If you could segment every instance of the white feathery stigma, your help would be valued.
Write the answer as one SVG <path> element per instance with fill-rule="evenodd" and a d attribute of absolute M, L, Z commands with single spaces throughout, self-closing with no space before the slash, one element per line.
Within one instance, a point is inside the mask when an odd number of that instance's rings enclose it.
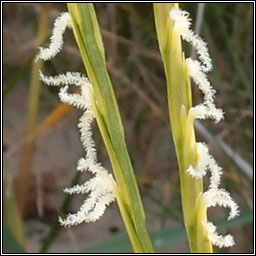
<path fill-rule="evenodd" d="M 71 28 L 72 28 L 72 22 L 70 14 L 68 12 L 64 12 L 55 20 L 51 38 L 50 39 L 50 43 L 49 48 L 41 48 L 40 46 L 40 52 L 38 56 L 37 56 L 35 60 L 36 62 L 39 58 L 45 61 L 50 59 L 54 57 L 57 53 L 59 53 L 62 47 L 63 43 L 63 34 L 65 31 L 66 27 Z"/>
<path fill-rule="evenodd" d="M 230 220 L 234 218 L 239 215 L 238 205 L 234 202 L 230 195 L 226 190 L 222 189 L 214 188 L 210 188 L 209 190 L 203 193 L 204 200 L 207 208 L 211 207 L 215 207 L 217 205 L 225 207 L 230 209 L 228 220 Z M 209 235 L 209 238 L 213 244 L 221 248 L 224 247 L 229 247 L 234 245 L 235 244 L 232 235 L 228 234 L 229 235 L 223 236 L 221 235 L 216 232 L 216 227 L 213 223 L 209 222 L 205 222 L 203 223 Z"/>
<path fill-rule="evenodd" d="M 198 162 L 196 167 L 191 166 L 187 169 L 187 173 L 188 173 L 195 178 L 202 178 L 206 173 L 208 166 L 208 161 L 205 159 L 207 159 L 209 155 L 208 151 L 208 147 L 205 144 L 201 143 L 197 143 L 197 155 L 199 158 Z"/>
<path fill-rule="evenodd" d="M 175 31 L 186 41 L 192 45 L 197 51 L 199 60 L 193 60 L 187 57 L 186 62 L 189 72 L 191 78 L 204 95 L 204 101 L 200 104 L 189 109 L 188 114 L 189 121 L 190 120 L 211 118 L 218 122 L 224 118 L 224 113 L 221 109 L 217 109 L 214 102 L 214 98 L 216 92 L 211 85 L 207 77 L 207 73 L 212 69 L 212 62 L 208 52 L 207 44 L 197 35 L 191 30 L 191 20 L 189 17 L 189 13 L 178 8 L 172 8 L 169 13 L 170 18 L 173 22 Z M 230 211 L 228 219 L 229 220 L 239 215 L 238 206 L 233 200 L 227 191 L 219 188 L 222 174 L 222 169 L 217 164 L 214 158 L 209 153 L 207 145 L 203 143 L 196 143 L 197 160 L 196 166 L 189 166 L 186 172 L 196 179 L 202 178 L 209 170 L 210 174 L 210 182 L 208 190 L 202 194 L 206 207 L 207 208 L 217 205 L 230 208 Z M 209 238 L 213 244 L 221 248 L 235 245 L 233 238 L 230 234 L 224 236 L 219 235 L 216 231 L 216 227 L 211 222 L 203 223 L 208 232 Z"/>
<path fill-rule="evenodd" d="M 208 52 L 207 44 L 197 35 L 190 29 L 191 23 L 191 19 L 189 18 L 189 14 L 187 11 L 181 10 L 178 8 L 172 8 L 170 12 L 170 17 L 174 22 L 174 26 L 180 34 L 183 39 L 184 40 L 191 44 L 196 50 L 199 56 L 199 58 L 201 62 L 201 67 L 203 72 L 209 72 L 212 68 L 212 62 Z"/>
<path fill-rule="evenodd" d="M 234 246 L 235 243 L 233 238 L 232 235 L 229 234 L 225 236 L 219 235 L 216 231 L 216 226 L 211 223 L 212 222 L 206 222 L 208 223 L 204 223 L 205 227 L 208 232 L 209 236 L 209 238 L 213 244 L 214 245 L 220 247 L 218 248 L 226 247 L 230 247 Z"/>
<path fill-rule="evenodd" d="M 211 118 L 218 122 L 223 119 L 224 115 L 223 111 L 220 109 L 216 109 L 214 102 L 214 96 L 216 91 L 211 86 L 206 74 L 208 72 L 212 69 L 212 62 L 208 52 L 207 44 L 197 35 L 190 29 L 191 25 L 191 20 L 188 12 L 181 10 L 177 8 L 172 8 L 170 12 L 170 17 L 174 23 L 174 27 L 179 33 L 183 39 L 189 43 L 197 50 L 200 62 L 196 60 L 192 60 L 191 58 L 187 58 L 186 60 L 189 71 L 191 77 L 195 83 L 197 85 L 204 95 L 204 100 L 203 104 L 206 108 L 202 114 L 205 118 Z"/>
<path fill-rule="evenodd" d="M 70 188 L 65 188 L 64 192 L 71 194 L 89 194 L 76 214 L 67 214 L 66 220 L 59 217 L 59 222 L 64 226 L 70 226 L 79 224 L 83 222 L 93 222 L 100 218 L 104 213 L 107 206 L 115 200 L 115 188 L 116 184 L 112 175 L 101 164 L 97 162 L 97 156 L 94 142 L 92 137 L 91 124 L 95 117 L 92 100 L 93 100 L 93 89 L 91 84 L 85 76 L 77 72 L 69 72 L 55 76 L 46 76 L 40 71 L 40 79 L 45 83 L 51 86 L 65 86 L 60 88 L 59 97 L 62 102 L 72 105 L 79 109 L 82 109 L 84 112 L 79 121 L 78 127 L 81 134 L 81 141 L 86 154 L 85 158 L 79 159 L 77 165 L 77 171 L 90 171 L 94 176 L 83 184 L 74 186 Z M 63 42 L 63 34 L 67 26 L 72 28 L 71 18 L 69 13 L 64 13 L 56 19 L 49 48 L 40 48 L 40 54 L 38 55 L 36 60 L 40 59 L 47 60 L 55 56 L 61 49 Z M 68 92 L 68 86 L 72 84 L 78 86 L 81 90 L 81 94 Z"/>
<path fill-rule="evenodd" d="M 209 188 L 212 189 L 216 189 L 219 187 L 221 179 L 222 171 L 222 170 L 217 164 L 215 160 L 209 153 L 208 147 L 205 143 L 197 142 L 196 145 L 197 156 L 198 156 L 197 164 L 195 167 L 191 166 L 187 169 L 187 173 L 188 173 L 195 178 L 203 178 L 204 174 L 205 176 L 208 169 L 210 173 L 211 174 Z"/>
<path fill-rule="evenodd" d="M 224 118 L 224 114 L 222 110 L 223 109 L 217 109 L 214 103 L 214 96 L 216 92 L 211 86 L 209 81 L 208 81 L 206 73 L 203 72 L 199 61 L 195 60 L 190 59 L 192 58 L 187 58 L 186 60 L 189 71 L 191 77 L 195 83 L 197 85 L 204 95 L 204 100 L 202 104 L 205 108 L 200 110 L 202 110 L 202 115 L 204 115 L 204 118 L 210 118 L 215 119 L 216 123 L 220 121 Z"/>
<path fill-rule="evenodd" d="M 217 205 L 222 206 L 225 208 L 230 208 L 230 212 L 229 215 L 228 220 L 230 220 L 234 218 L 239 215 L 238 205 L 234 202 L 229 193 L 225 189 L 213 188 L 214 189 L 210 189 L 202 194 L 205 200 L 207 209 L 208 208 L 210 207 L 214 207 Z"/>

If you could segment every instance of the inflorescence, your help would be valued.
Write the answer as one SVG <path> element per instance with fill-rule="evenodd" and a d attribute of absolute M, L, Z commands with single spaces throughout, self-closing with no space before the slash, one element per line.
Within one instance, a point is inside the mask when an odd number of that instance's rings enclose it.
<path fill-rule="evenodd" d="M 212 62 L 208 52 L 208 49 L 206 43 L 190 29 L 191 25 L 191 20 L 189 17 L 189 13 L 183 10 L 176 8 L 172 8 L 170 11 L 170 18 L 174 24 L 174 28 L 181 38 L 191 44 L 197 51 L 199 60 L 193 60 L 187 57 L 186 61 L 190 76 L 194 82 L 202 92 L 204 96 L 204 102 L 191 108 L 188 113 L 188 116 L 191 120 L 211 118 L 218 122 L 224 118 L 224 114 L 221 109 L 217 109 L 214 103 L 214 96 L 216 92 L 212 87 L 207 77 L 207 73 L 212 69 Z M 238 205 L 233 200 L 230 195 L 226 190 L 219 188 L 222 174 L 222 169 L 217 164 L 214 158 L 209 153 L 207 145 L 201 142 L 196 144 L 196 149 L 198 158 L 196 166 L 190 165 L 186 172 L 196 179 L 202 178 L 209 171 L 211 175 L 209 188 L 201 196 L 207 208 L 217 205 L 230 208 L 228 220 L 232 219 L 239 214 Z M 216 227 L 211 222 L 203 223 L 205 228 L 208 232 L 209 238 L 213 244 L 221 248 L 224 247 L 234 246 L 234 242 L 233 237 L 229 234 L 225 236 L 219 235 L 216 231 Z"/>
<path fill-rule="evenodd" d="M 64 226 L 70 226 L 79 224 L 83 222 L 93 222 L 100 218 L 104 213 L 107 206 L 115 200 L 115 188 L 116 184 L 112 176 L 97 160 L 97 156 L 94 142 L 92 137 L 91 126 L 92 121 L 95 119 L 95 114 L 93 106 L 93 87 L 87 78 L 79 72 L 69 72 L 55 76 L 46 76 L 40 70 L 40 79 L 49 86 L 65 86 L 60 88 L 59 95 L 60 100 L 64 103 L 72 105 L 77 108 L 83 110 L 84 112 L 79 121 L 78 127 L 81 134 L 80 138 L 84 149 L 86 153 L 85 157 L 78 160 L 77 169 L 79 172 L 87 171 L 91 172 L 94 176 L 83 184 L 74 186 L 70 188 L 65 188 L 64 191 L 69 194 L 89 194 L 76 214 L 67 214 L 66 220 L 59 217 L 59 222 Z M 50 44 L 48 48 L 40 48 L 40 52 L 35 61 L 41 59 L 45 61 L 53 58 L 61 50 L 63 43 L 63 34 L 65 31 L 66 27 L 72 28 L 72 21 L 69 13 L 63 13 L 55 20 L 53 31 L 50 40 Z M 68 91 L 68 86 L 72 84 L 80 88 L 81 94 L 76 93 L 70 94 Z"/>

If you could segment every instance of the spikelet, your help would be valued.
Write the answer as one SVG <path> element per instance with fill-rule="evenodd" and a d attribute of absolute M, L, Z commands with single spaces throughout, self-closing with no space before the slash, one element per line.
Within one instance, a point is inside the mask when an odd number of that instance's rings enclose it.
<path fill-rule="evenodd" d="M 216 92 L 212 87 L 207 77 L 207 73 L 212 69 L 212 62 L 208 52 L 208 49 L 206 43 L 190 29 L 191 25 L 191 20 L 188 12 L 173 7 L 170 11 L 170 18 L 174 23 L 174 27 L 181 37 L 195 48 L 198 54 L 199 61 L 187 57 L 186 62 L 188 68 L 190 77 L 202 92 L 204 96 L 204 101 L 200 104 L 189 109 L 188 116 L 188 120 L 203 119 L 211 118 L 218 122 L 224 118 L 224 113 L 221 109 L 217 109 L 214 102 L 214 97 Z M 229 220 L 239 215 L 238 206 L 233 200 L 228 192 L 219 188 L 221 180 L 222 170 L 217 164 L 214 158 L 209 153 L 208 147 L 203 143 L 196 143 L 196 151 L 198 158 L 195 166 L 190 165 L 186 172 L 193 177 L 197 179 L 202 178 L 209 170 L 210 174 L 210 180 L 209 189 L 203 193 L 204 202 L 207 208 L 218 205 L 226 208 L 230 208 L 230 213 L 228 219 Z M 221 236 L 216 231 L 216 227 L 210 222 L 203 223 L 208 233 L 209 238 L 212 244 L 221 247 L 219 248 L 233 246 L 234 242 L 232 235 Z"/>
<path fill-rule="evenodd" d="M 60 88 L 59 95 L 60 100 L 64 103 L 72 105 L 77 108 L 83 110 L 84 112 L 79 121 L 78 127 L 81 134 L 81 141 L 86 154 L 85 158 L 78 159 L 77 167 L 77 171 L 89 171 L 94 175 L 91 179 L 83 184 L 74 186 L 70 188 L 65 188 L 64 191 L 69 194 L 89 194 L 76 214 L 67 214 L 66 220 L 59 217 L 59 222 L 64 226 L 70 226 L 79 224 L 83 222 L 93 222 L 99 219 L 104 213 L 107 206 L 115 200 L 115 190 L 116 184 L 112 176 L 101 164 L 97 162 L 97 156 L 94 142 L 92 137 L 91 124 L 95 118 L 95 115 L 92 102 L 93 98 L 93 89 L 91 84 L 85 76 L 77 72 L 69 72 L 55 76 L 46 76 L 40 70 L 39 74 L 42 81 L 51 86 L 65 86 Z M 61 49 L 63 42 L 63 34 L 67 26 L 68 27 L 72 28 L 71 18 L 69 13 L 64 13 L 56 19 L 50 42 L 49 48 L 40 48 L 40 52 L 35 61 L 39 59 L 47 60 L 53 58 Z M 72 94 L 68 92 L 68 86 L 72 84 L 78 86 L 81 90 L 81 94 L 74 93 Z"/>

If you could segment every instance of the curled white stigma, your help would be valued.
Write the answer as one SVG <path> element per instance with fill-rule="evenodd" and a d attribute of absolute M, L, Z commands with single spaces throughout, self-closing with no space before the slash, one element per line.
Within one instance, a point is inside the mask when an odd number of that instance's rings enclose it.
<path fill-rule="evenodd" d="M 208 151 L 208 147 L 205 144 L 201 143 L 197 143 L 197 155 L 199 159 L 196 167 L 191 166 L 187 169 L 187 173 L 188 173 L 195 178 L 202 178 L 206 173 L 208 167 L 208 163 L 207 159 L 209 155 Z"/>
<path fill-rule="evenodd" d="M 181 10 L 178 8 L 172 8 L 170 12 L 170 17 L 174 22 L 174 26 L 180 34 L 183 39 L 184 40 L 191 44 L 196 50 L 199 56 L 199 58 L 202 63 L 201 67 L 203 72 L 209 72 L 212 68 L 212 62 L 208 52 L 207 44 L 197 35 L 190 29 L 191 25 L 191 19 L 189 18 L 189 14 L 187 11 Z"/>
<path fill-rule="evenodd" d="M 230 212 L 229 215 L 228 220 L 230 220 L 234 218 L 239 215 L 238 205 L 236 204 L 230 195 L 226 190 L 222 189 L 218 189 L 214 188 L 216 189 L 210 189 L 207 191 L 203 193 L 204 198 L 206 203 L 206 207 L 214 207 L 217 205 L 222 206 L 226 208 L 230 208 Z"/>
<path fill-rule="evenodd" d="M 115 196 L 114 192 L 115 182 L 111 174 L 109 174 L 107 170 L 97 162 L 97 159 L 95 145 L 92 137 L 91 124 L 95 117 L 91 101 L 91 97 L 90 95 L 92 88 L 87 78 L 81 75 L 75 74 L 75 75 L 69 72 L 66 74 L 62 74 L 56 77 L 47 77 L 41 73 L 41 79 L 48 84 L 58 86 L 56 85 L 67 84 L 60 89 L 59 96 L 62 102 L 72 105 L 85 111 L 79 121 L 78 127 L 80 130 L 82 143 L 86 153 L 86 157 L 79 160 L 77 166 L 78 171 L 88 171 L 95 175 L 93 178 L 83 184 L 75 186 L 71 188 L 66 188 L 64 191 L 69 194 L 82 193 L 82 194 L 89 193 L 87 198 L 82 205 L 77 213 L 67 215 L 66 219 L 59 218 L 60 223 L 65 226 L 77 225 L 83 222 L 93 222 L 100 218 L 109 204 L 115 200 Z M 69 84 L 75 84 L 81 88 L 81 94 L 71 94 L 67 92 Z"/>
<path fill-rule="evenodd" d="M 219 187 L 221 179 L 222 171 L 221 167 L 218 166 L 215 160 L 209 153 L 208 146 L 204 143 L 199 143 L 196 143 L 197 156 L 198 156 L 197 164 L 195 167 L 191 166 L 187 169 L 187 173 L 188 173 L 195 178 L 202 178 L 206 173 L 208 169 L 210 173 L 211 174 L 209 188 L 212 189 L 216 189 Z"/>
<path fill-rule="evenodd" d="M 209 153 L 208 149 L 206 145 L 202 143 L 197 143 L 197 154 L 199 158 L 196 166 L 194 167 L 190 166 L 187 171 L 192 177 L 197 178 L 202 178 L 206 173 L 208 169 L 210 173 L 210 180 L 209 189 L 203 193 L 204 203 L 205 201 L 206 208 L 213 207 L 218 205 L 230 209 L 230 214 L 229 212 L 228 220 L 232 219 L 239 215 L 238 205 L 234 201 L 230 195 L 226 190 L 219 188 L 222 173 L 222 169 L 218 166 L 215 160 Z M 220 236 L 216 231 L 216 227 L 212 223 L 208 222 L 204 224 L 209 234 L 209 238 L 212 243 L 220 248 L 225 247 L 234 246 L 234 241 L 232 235 Z"/>
<path fill-rule="evenodd" d="M 77 213 L 67 215 L 66 219 L 59 218 L 59 222 L 64 226 L 70 226 L 79 224 L 83 222 L 93 222 L 100 218 L 104 213 L 107 206 L 115 200 L 115 188 L 116 184 L 112 176 L 101 164 L 97 162 L 97 156 L 94 142 L 92 137 L 91 124 L 95 117 L 92 101 L 93 97 L 92 92 L 93 91 L 92 86 L 88 79 L 82 74 L 75 72 L 69 72 L 54 77 L 44 75 L 40 70 L 40 79 L 45 83 L 51 86 L 65 86 L 60 88 L 59 95 L 60 100 L 64 103 L 72 105 L 79 109 L 83 109 L 84 113 L 79 120 L 78 128 L 79 128 L 81 135 L 81 141 L 86 154 L 85 158 L 78 159 L 77 171 L 89 171 L 94 175 L 91 179 L 83 184 L 64 189 L 64 192 L 71 194 L 89 194 Z M 71 28 L 71 18 L 69 13 L 64 13 L 56 19 L 49 48 L 41 48 L 37 59 L 47 60 L 55 56 L 61 49 L 63 42 L 63 34 L 67 26 Z M 72 84 L 78 86 L 81 90 L 81 94 L 74 93 L 72 94 L 68 92 L 68 86 Z"/>
<path fill-rule="evenodd" d="M 208 208 L 213 206 L 214 207 L 218 205 L 230 209 L 228 220 L 230 220 L 234 218 L 239 215 L 238 205 L 234 202 L 229 193 L 223 189 L 210 189 L 202 194 L 204 198 L 206 203 L 206 207 Z M 233 236 L 229 234 L 225 236 L 219 235 L 216 231 L 216 226 L 212 224 L 214 223 L 208 222 L 207 223 L 203 223 L 205 227 L 208 232 L 209 238 L 213 245 L 220 247 L 218 248 L 234 246 L 234 241 Z"/>
<path fill-rule="evenodd" d="M 50 39 L 50 43 L 49 48 L 39 48 L 40 52 L 35 61 L 39 59 L 43 59 L 45 61 L 50 59 L 54 57 L 61 50 L 63 43 L 63 34 L 65 31 L 66 27 L 71 28 L 72 28 L 72 22 L 70 14 L 68 12 L 64 12 L 66 13 L 63 13 L 55 20 L 51 38 Z"/>
<path fill-rule="evenodd" d="M 170 17 L 174 24 L 174 28 L 182 38 L 193 46 L 197 50 L 199 61 L 187 57 L 186 62 L 189 71 L 189 75 L 204 95 L 204 102 L 189 109 L 188 118 L 190 120 L 211 118 L 218 122 L 224 118 L 224 113 L 221 109 L 217 109 L 214 102 L 214 97 L 216 92 L 212 87 L 207 77 L 207 73 L 212 69 L 212 63 L 206 43 L 190 29 L 191 25 L 191 20 L 188 12 L 173 7 L 170 11 Z M 209 170 L 210 174 L 210 180 L 209 189 L 203 193 L 204 200 L 207 208 L 213 206 L 217 205 L 230 208 L 230 213 L 228 219 L 229 220 L 237 216 L 239 213 L 237 204 L 233 200 L 228 192 L 219 188 L 222 173 L 222 169 L 217 164 L 214 158 L 209 153 L 208 147 L 203 143 L 196 143 L 197 159 L 196 166 L 189 166 L 186 172 L 196 179 L 202 178 Z M 216 228 L 212 223 L 208 222 L 209 223 L 204 223 L 209 235 L 209 238 L 214 245 L 221 247 L 226 247 L 235 245 L 232 235 L 221 236 L 216 232 Z"/>
<path fill-rule="evenodd" d="M 217 122 L 221 121 L 224 117 L 224 113 L 223 113 L 222 109 L 217 109 L 214 103 L 214 96 L 216 92 L 212 87 L 209 82 L 207 78 L 207 75 L 203 72 L 199 62 L 196 60 L 192 60 L 191 58 L 187 58 L 186 60 L 189 71 L 189 73 L 191 77 L 195 83 L 197 85 L 204 95 L 204 102 L 201 104 L 205 107 L 201 109 L 201 115 L 204 116 L 204 120 L 206 118 L 211 118 L 215 120 Z"/>
<path fill-rule="evenodd" d="M 203 104 L 206 108 L 202 114 L 205 118 L 211 118 L 218 122 L 224 118 L 224 112 L 220 109 L 216 109 L 214 102 L 214 96 L 216 91 L 211 86 L 206 74 L 208 72 L 212 69 L 212 62 L 208 51 L 207 44 L 197 35 L 190 29 L 191 25 L 191 20 L 189 17 L 189 13 L 183 10 L 176 8 L 172 8 L 170 12 L 170 17 L 174 23 L 174 29 L 179 32 L 180 36 L 186 41 L 192 45 L 197 51 L 200 62 L 196 60 L 192 60 L 191 58 L 187 58 L 186 60 L 189 71 L 191 77 L 195 83 L 197 85 L 204 95 L 204 100 Z"/>
<path fill-rule="evenodd" d="M 218 248 L 226 247 L 230 247 L 234 246 L 235 243 L 232 235 L 229 234 L 225 236 L 219 235 L 216 231 L 216 226 L 214 225 L 210 222 L 206 223 L 204 223 L 204 225 L 209 234 L 209 238 L 213 245 L 220 247 Z"/>

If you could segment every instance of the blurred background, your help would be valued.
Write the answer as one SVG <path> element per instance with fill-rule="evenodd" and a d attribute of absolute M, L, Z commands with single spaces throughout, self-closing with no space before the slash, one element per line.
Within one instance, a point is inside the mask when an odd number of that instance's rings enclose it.
<path fill-rule="evenodd" d="M 81 146 L 77 124 L 82 111 L 60 104 L 57 95 L 58 89 L 41 85 L 38 79 L 38 68 L 43 69 L 45 73 L 53 75 L 68 71 L 85 72 L 72 32 L 69 30 L 65 33 L 63 50 L 52 61 L 34 64 L 34 58 L 40 44 L 47 47 L 54 20 L 61 12 L 68 11 L 65 3 L 3 3 L 3 151 L 4 219 L 4 252 L 49 252 L 56 253 L 117 252 L 132 252 L 116 203 L 112 203 L 102 218 L 94 224 L 84 224 L 70 228 L 60 228 L 56 216 L 77 210 L 84 199 L 80 196 L 67 197 L 62 190 L 73 183 L 84 182 L 88 177 L 76 173 L 76 162 L 84 153 Z M 181 253 L 189 251 L 183 224 L 180 197 L 178 169 L 170 128 L 168 114 L 165 77 L 157 42 L 154 24 L 153 8 L 151 3 L 96 3 L 95 6 L 102 33 L 109 69 L 125 129 L 127 145 L 131 156 L 142 196 L 148 225 L 157 252 Z M 240 216 L 232 221 L 226 221 L 228 210 L 219 207 L 208 209 L 209 220 L 215 223 L 222 234 L 231 233 L 237 243 L 234 247 L 221 249 L 215 248 L 215 252 L 230 253 L 253 253 L 253 247 L 253 49 L 253 3 L 210 3 L 206 4 L 186 3 L 180 6 L 190 12 L 193 19 L 193 26 L 208 44 L 214 67 L 210 75 L 210 80 L 217 91 L 216 98 L 216 105 L 224 110 L 226 119 L 217 125 L 209 120 L 196 124 L 198 141 L 206 141 L 211 151 L 224 173 L 221 186 L 227 189 L 240 207 Z M 98 130 L 94 123 L 93 132 L 100 161 L 111 170 L 111 166 Z M 202 101 L 202 94 L 193 86 L 194 105 Z M 184 45 L 187 56 L 194 54 L 188 45 Z M 205 187 L 209 184 L 205 178 Z"/>

